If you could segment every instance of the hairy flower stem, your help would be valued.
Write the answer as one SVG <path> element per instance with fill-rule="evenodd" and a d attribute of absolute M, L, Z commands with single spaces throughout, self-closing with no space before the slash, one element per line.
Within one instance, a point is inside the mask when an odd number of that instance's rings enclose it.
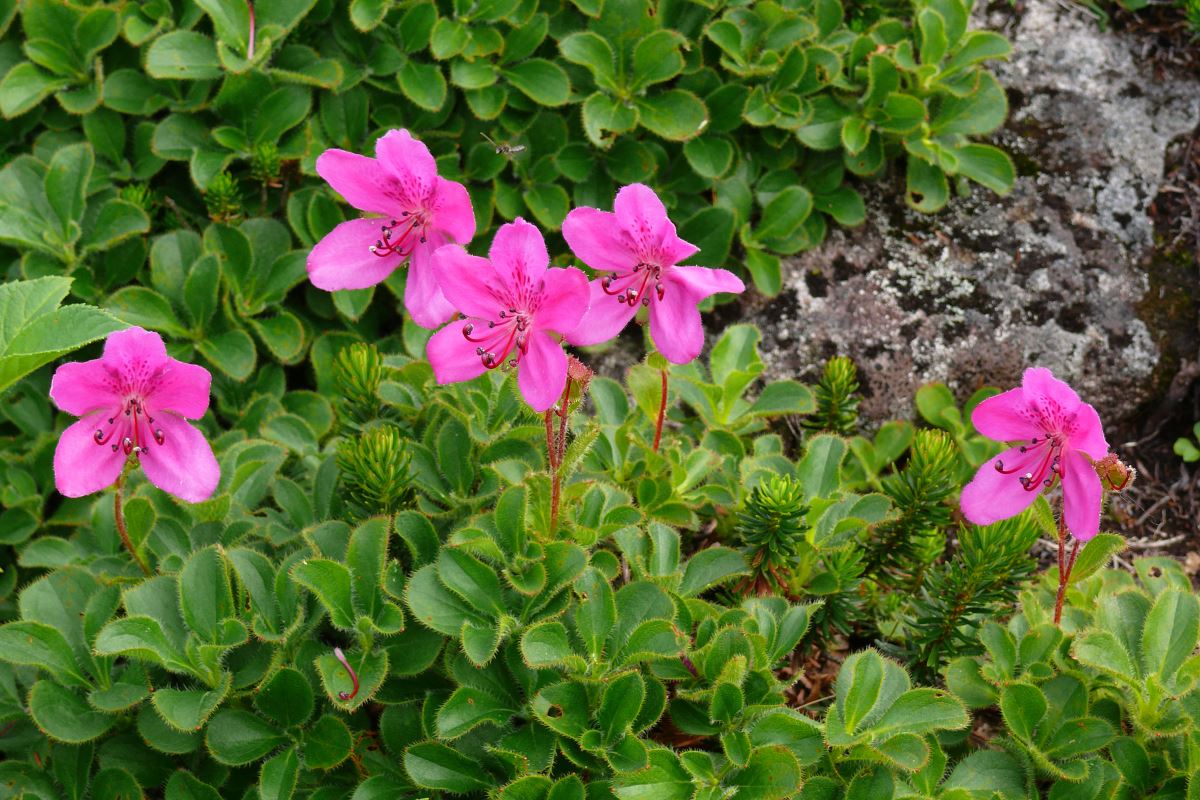
<path fill-rule="evenodd" d="M 560 500 L 561 478 L 561 465 L 565 454 L 567 421 L 569 414 L 569 404 L 573 381 L 569 376 L 557 412 L 553 406 L 545 412 L 545 422 L 547 435 L 548 467 L 552 483 L 550 534 L 556 533 Z M 560 418 L 559 432 L 556 437 L 553 428 L 553 416 L 556 412 Z"/>
<path fill-rule="evenodd" d="M 658 403 L 658 419 L 654 424 L 654 452 L 658 453 L 658 446 L 662 439 L 663 420 L 667 417 L 667 371 L 664 367 L 662 371 L 662 398 Z"/>
<path fill-rule="evenodd" d="M 116 482 L 114 496 L 114 519 L 117 530 L 125 547 L 146 576 L 150 576 L 151 572 L 148 566 L 137 552 L 128 535 L 127 528 L 123 514 L 121 496 L 124 480 L 124 473 L 122 473 Z"/>
<path fill-rule="evenodd" d="M 1059 563 L 1059 585 L 1056 598 L 1054 621 L 1056 625 L 1060 624 L 1061 620 L 1066 588 L 1080 548 L 1080 541 L 1075 538 L 1069 558 L 1064 565 L 1064 553 L 1066 533 L 1064 523 L 1060 520 L 1058 529 L 1059 541 L 1058 559 Z"/>

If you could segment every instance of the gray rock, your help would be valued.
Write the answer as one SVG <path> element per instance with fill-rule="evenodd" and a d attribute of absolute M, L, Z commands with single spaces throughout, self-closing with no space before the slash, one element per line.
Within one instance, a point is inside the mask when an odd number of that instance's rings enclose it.
<path fill-rule="evenodd" d="M 1006 10 L 976 22 L 1005 31 L 1015 45 L 1011 61 L 994 67 L 1010 97 L 1010 121 L 995 139 L 1014 157 L 1020 175 L 1012 192 L 1002 199 L 978 187 L 933 217 L 903 208 L 903 188 L 896 177 L 867 187 L 868 222 L 855 230 L 833 227 L 823 245 L 784 263 L 784 292 L 772 301 L 751 300 L 750 316 L 762 327 L 769 375 L 816 379 L 822 359 L 841 352 L 856 359 L 867 396 L 861 409 L 868 422 L 913 415 L 912 395 L 924 382 L 945 381 L 963 398 L 980 385 L 1015 386 L 1025 366 L 1043 365 L 1070 382 L 1112 422 L 1131 418 L 1169 384 L 1180 358 L 1196 358 L 1195 289 L 1154 259 L 1154 229 L 1147 210 L 1157 193 L 1169 142 L 1192 132 L 1200 121 L 1200 84 L 1193 75 L 1157 75 L 1139 58 L 1137 37 L 1103 32 L 1081 10 L 1047 0 L 1031 0 L 1016 25 Z M 1195 280 L 1195 268 L 1175 271 Z"/>

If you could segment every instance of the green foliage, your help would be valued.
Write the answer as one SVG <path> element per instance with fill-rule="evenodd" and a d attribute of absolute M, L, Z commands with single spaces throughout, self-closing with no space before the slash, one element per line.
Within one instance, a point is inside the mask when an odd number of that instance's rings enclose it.
<path fill-rule="evenodd" d="M 857 394 L 858 389 L 857 368 L 852 360 L 840 355 L 826 362 L 822 375 L 814 389 L 817 411 L 805 421 L 805 427 L 845 435 L 855 433 L 858 421 L 858 406 L 861 399 Z"/>
<path fill-rule="evenodd" d="M 1200 441 L 1200 422 L 1193 427 L 1193 433 L 1196 438 L 1181 437 L 1177 438 L 1173 446 L 1173 451 L 1186 462 L 1192 463 L 1200 459 L 1200 448 L 1197 447 L 1196 441 Z"/>
<path fill-rule="evenodd" d="M 800 554 L 805 541 L 804 537 L 806 526 L 805 517 L 809 509 L 804 501 L 803 486 L 791 476 L 769 476 L 753 490 L 740 517 L 738 531 L 746 548 L 749 562 L 755 572 L 759 592 L 766 595 L 787 585 L 786 573 Z"/>

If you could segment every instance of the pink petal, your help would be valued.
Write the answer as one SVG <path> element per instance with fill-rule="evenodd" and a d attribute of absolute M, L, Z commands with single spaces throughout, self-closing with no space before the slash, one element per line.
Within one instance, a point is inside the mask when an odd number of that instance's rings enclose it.
<path fill-rule="evenodd" d="M 494 319 L 496 314 L 504 308 L 504 302 L 498 299 L 493 289 L 495 273 L 487 259 L 471 255 L 458 244 L 441 246 L 431 257 L 432 270 L 444 297 L 453 307 L 466 316 Z"/>
<path fill-rule="evenodd" d="M 599 344 L 616 337 L 635 315 L 638 308 L 617 301 L 615 297 L 605 292 L 600 280 L 594 280 L 589 283 L 589 298 L 587 310 L 577 327 L 565 335 L 566 340 L 573 345 L 584 346 Z"/>
<path fill-rule="evenodd" d="M 104 365 L 102 358 L 88 361 L 63 363 L 54 373 L 49 393 L 51 398 L 60 409 L 68 413 L 78 416 L 97 409 L 111 409 L 119 406 L 121 401 L 113 374 Z"/>
<path fill-rule="evenodd" d="M 476 344 L 467 340 L 463 332 L 463 327 L 468 324 L 468 320 L 459 320 L 449 324 L 433 335 L 427 343 L 426 356 L 430 363 L 439 384 L 445 384 L 470 380 L 488 371 L 476 353 Z"/>
<path fill-rule="evenodd" d="M 115 482 L 120 474 L 126 460 L 126 454 L 121 450 L 113 451 L 109 444 L 98 445 L 93 438 L 106 412 L 98 412 L 84 417 L 65 429 L 56 447 L 53 464 L 56 487 L 60 493 L 68 497 L 81 497 L 103 489 Z"/>
<path fill-rule="evenodd" d="M 376 159 L 338 149 L 328 149 L 317 158 L 315 166 L 318 174 L 349 203 L 359 210 L 390 215 L 407 209 L 395 195 L 394 182 Z"/>
<path fill-rule="evenodd" d="M 392 130 L 376 141 L 376 156 L 393 181 L 394 191 L 405 205 L 414 209 L 420 207 L 429 208 L 432 204 L 434 194 L 437 188 L 437 173 L 436 162 L 425 144 L 416 139 L 405 129 Z"/>
<path fill-rule="evenodd" d="M 573 331 L 577 327 L 587 311 L 590 297 L 589 283 L 583 273 L 575 268 L 550 268 L 544 274 L 544 285 L 542 301 L 536 313 L 535 324 L 538 329 L 549 330 L 561 333 Z"/>
<path fill-rule="evenodd" d="M 693 298 L 699 301 L 713 294 L 724 292 L 736 294 L 746 291 L 742 280 L 727 270 L 693 266 L 676 266 L 669 269 L 666 274 L 669 279 L 685 285 Z"/>
<path fill-rule="evenodd" d="M 669 220 L 665 207 L 654 191 L 642 184 L 630 184 L 619 189 L 614 202 L 614 212 L 632 247 L 643 259 L 662 266 L 668 266 L 678 263 L 698 252 L 698 248 L 678 237 L 674 224 Z"/>
<path fill-rule="evenodd" d="M 654 294 L 650 306 L 650 327 L 652 339 L 659 350 L 668 361 L 679 364 L 690 362 L 700 353 L 704 344 L 704 332 L 697 306 L 699 299 L 694 297 L 680 282 L 670 279 L 675 270 L 671 270 L 667 276 L 665 291 L 661 300 Z"/>
<path fill-rule="evenodd" d="M 427 237 L 427 242 L 416 244 L 410 258 L 404 298 L 405 306 L 410 316 L 415 323 L 428 329 L 436 328 L 451 318 L 455 310 L 453 305 L 446 298 L 439 287 L 436 268 L 432 261 L 432 254 L 446 243 L 443 236 L 439 233 L 431 231 Z"/>
<path fill-rule="evenodd" d="M 1014 447 L 993 458 L 980 467 L 974 478 L 962 491 L 960 505 L 965 518 L 978 525 L 988 525 L 1017 515 L 1030 506 L 1044 488 L 1041 484 L 1033 491 L 1026 491 L 1019 478 L 1027 471 L 1032 471 L 1036 464 L 1030 463 L 1030 470 L 1020 469 L 1007 474 L 1000 472 L 996 466 L 999 461 L 1009 470 L 1043 456 L 1045 451 L 1041 448 L 1035 453 L 1022 453 L 1019 447 Z"/>
<path fill-rule="evenodd" d="M 541 231 L 518 216 L 513 222 L 502 225 L 495 235 L 489 253 L 489 258 L 501 282 L 509 289 L 515 289 L 523 280 L 534 286 L 548 267 L 549 257 Z"/>
<path fill-rule="evenodd" d="M 110 334 L 106 340 L 101 360 L 105 367 L 115 372 L 115 379 L 123 383 L 131 383 L 151 376 L 168 361 L 164 343 L 161 336 L 157 333 L 145 330 L 139 327 L 130 327 Z"/>
<path fill-rule="evenodd" d="M 1101 510 L 1102 484 L 1093 466 L 1084 455 L 1074 450 L 1064 449 L 1062 463 L 1063 515 L 1066 527 L 1076 539 L 1083 541 L 1093 538 L 1098 533 Z"/>
<path fill-rule="evenodd" d="M 211 497 L 220 479 L 220 470 L 210 445 L 201 432 L 179 416 L 167 411 L 155 415 L 155 427 L 161 429 L 163 435 L 161 443 L 151 441 L 139 457 L 140 464 L 146 476 L 155 486 L 187 502 L 198 503 Z"/>
<path fill-rule="evenodd" d="M 575 256 L 588 266 L 599 272 L 628 272 L 638 261 L 638 256 L 630 247 L 614 214 L 588 207 L 573 208 L 567 215 L 562 226 L 562 234 Z"/>
<path fill-rule="evenodd" d="M 375 218 L 349 220 L 338 225 L 310 250 L 307 260 L 307 268 L 310 280 L 317 288 L 329 291 L 366 288 L 382 282 L 397 268 L 403 264 L 404 259 L 396 253 L 378 257 L 368 248 L 383 237 L 381 229 L 389 220 Z"/>
<path fill-rule="evenodd" d="M 438 177 L 433 209 L 432 228 L 446 232 L 452 242 L 465 245 L 474 237 L 476 230 L 476 222 L 468 190 L 461 184 Z"/>
<path fill-rule="evenodd" d="M 157 382 L 146 395 L 146 400 L 153 413 L 160 411 L 169 411 L 191 419 L 199 419 L 206 413 L 210 399 L 211 375 L 208 370 L 200 366 L 168 358 L 168 362 L 159 374 Z"/>
<path fill-rule="evenodd" d="M 1048 368 L 1029 368 L 1024 372 L 1022 386 L 1026 402 L 1031 405 L 1038 407 L 1048 401 L 1059 408 L 1066 414 L 1073 413 L 1081 402 L 1077 394 L 1069 385 L 1055 377 Z"/>
<path fill-rule="evenodd" d="M 1102 424 L 1097 412 L 1092 405 L 1085 403 L 1080 403 L 1073 423 L 1073 427 L 1069 434 L 1069 446 L 1074 449 L 1082 451 L 1096 460 L 1104 458 L 1109 453 L 1109 445 L 1105 437 Z"/>
<path fill-rule="evenodd" d="M 1044 432 L 1041 427 L 1034 422 L 1022 388 L 1015 388 L 986 399 L 976 406 L 972 414 L 972 421 L 977 431 L 990 438 L 1004 442 L 1030 439 L 1042 436 Z"/>
<path fill-rule="evenodd" d="M 518 368 L 518 385 L 526 401 L 535 412 L 544 412 L 557 402 L 565 389 L 567 374 L 567 360 L 560 344 L 542 331 L 533 331 L 530 337 L 527 351 L 522 355 Z"/>

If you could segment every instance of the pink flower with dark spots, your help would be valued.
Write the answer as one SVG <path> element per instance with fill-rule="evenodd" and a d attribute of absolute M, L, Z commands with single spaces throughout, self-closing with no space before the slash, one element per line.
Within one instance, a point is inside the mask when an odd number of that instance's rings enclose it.
<path fill-rule="evenodd" d="M 62 364 L 53 376 L 49 395 L 60 409 L 81 418 L 64 430 L 55 452 L 53 465 L 57 490 L 69 497 L 80 497 L 100 490 L 115 482 L 130 457 L 139 463 L 152 484 L 188 502 L 201 502 L 211 496 L 221 476 L 218 465 L 205 436 L 185 420 L 201 418 L 208 410 L 211 376 L 205 368 L 169 358 L 160 335 L 135 327 L 109 334 L 100 359 Z"/>
<path fill-rule="evenodd" d="M 679 238 L 663 204 L 653 190 L 638 183 L 621 188 L 615 198 L 613 213 L 588 207 L 574 208 L 565 218 L 561 232 L 575 255 L 602 276 L 590 283 L 591 301 L 589 310 L 577 328 L 566 336 L 568 342 L 578 345 L 598 344 L 615 337 L 642 307 L 648 307 L 651 335 L 660 352 L 672 363 L 687 363 L 697 356 L 705 344 L 698 304 L 705 298 L 717 292 L 741 293 L 746 288 L 741 280 L 727 270 L 677 265 L 699 251 L 695 246 Z"/>
<path fill-rule="evenodd" d="M 1061 482 L 1063 497 L 1063 520 L 1075 539 L 1088 541 L 1098 533 L 1101 510 L 1102 485 L 1092 462 L 1108 455 L 1108 446 L 1099 417 L 1093 406 L 1082 402 L 1074 390 L 1045 368 L 1032 368 L 1025 371 L 1022 386 L 982 401 L 971 416 L 977 431 L 995 440 L 1022 442 L 984 464 L 961 494 L 961 509 L 969 521 L 983 526 L 1018 515 L 1042 493 Z"/>
<path fill-rule="evenodd" d="M 368 288 L 385 280 L 396 269 L 409 262 L 404 303 L 414 322 L 432 329 L 449 319 L 454 309 L 441 293 L 430 258 L 435 250 L 448 243 L 466 244 L 474 237 L 476 224 L 468 192 L 462 184 L 439 177 L 434 158 L 426 146 L 403 129 L 390 131 L 376 142 L 376 159 L 336 149 L 326 150 L 316 161 L 316 171 L 356 209 L 382 216 L 349 220 L 338 225 L 313 248 L 306 261 L 310 279 L 314 286 L 327 291 Z"/>
<path fill-rule="evenodd" d="M 551 335 L 575 329 L 588 307 L 587 277 L 577 268 L 548 268 L 549 258 L 543 237 L 536 227 L 519 218 L 497 230 L 487 259 L 469 255 L 462 247 L 450 244 L 434 253 L 435 271 L 446 299 L 466 318 L 447 325 L 430 339 L 426 352 L 439 384 L 469 380 L 495 368 L 516 368 L 520 392 L 535 411 L 542 412 L 554 405 L 565 389 L 568 363 L 560 342 Z"/>

